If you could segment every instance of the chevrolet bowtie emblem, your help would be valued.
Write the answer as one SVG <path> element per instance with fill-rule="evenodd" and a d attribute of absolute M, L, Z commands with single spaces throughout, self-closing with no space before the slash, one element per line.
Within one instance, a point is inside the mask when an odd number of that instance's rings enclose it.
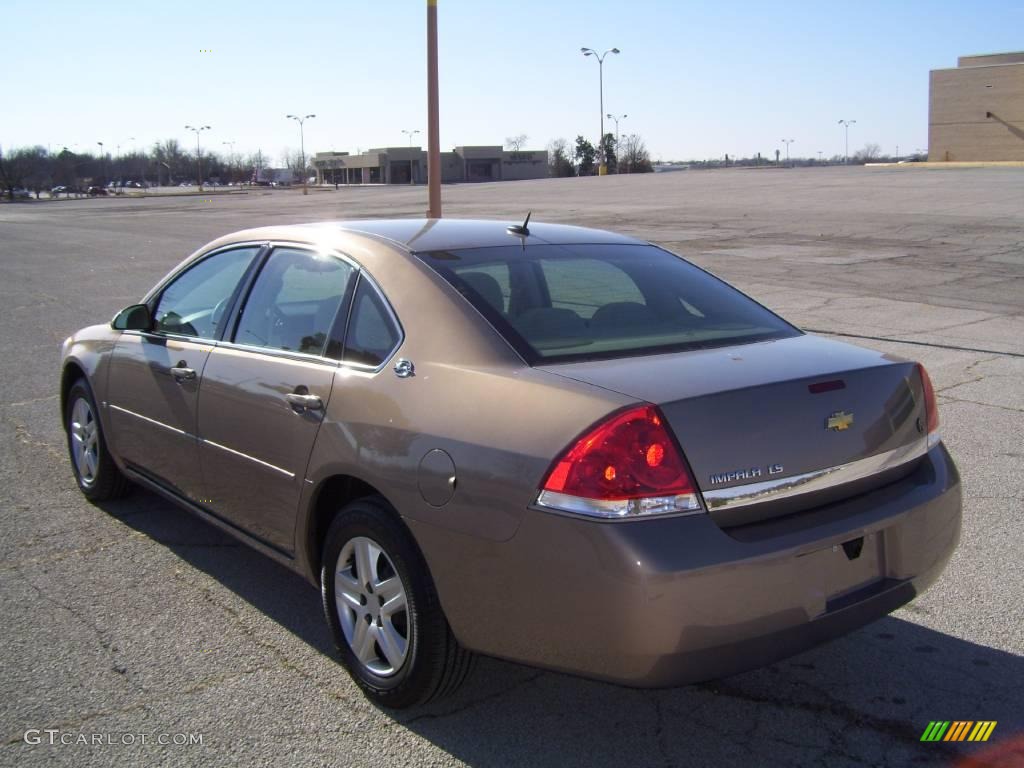
<path fill-rule="evenodd" d="M 833 412 L 827 419 L 825 427 L 829 430 L 843 431 L 849 428 L 853 423 L 854 419 L 852 413 L 848 413 L 844 411 Z"/>

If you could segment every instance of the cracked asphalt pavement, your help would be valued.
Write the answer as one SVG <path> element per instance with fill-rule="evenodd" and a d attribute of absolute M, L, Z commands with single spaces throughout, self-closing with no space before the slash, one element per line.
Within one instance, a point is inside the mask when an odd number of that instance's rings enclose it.
<path fill-rule="evenodd" d="M 76 328 L 105 320 L 140 296 L 186 254 L 218 235 L 251 225 L 354 217 L 422 215 L 427 203 L 424 188 L 361 187 L 312 191 L 261 190 L 221 196 L 65 201 L 0 205 L 0 604 L 3 614 L 0 671 L 0 765 L 507 765 L 540 766 L 811 765 L 949 765 L 986 754 L 1006 765 L 1024 764 L 1024 440 L 1024 171 L 831 168 L 702 172 L 454 186 L 444 190 L 446 216 L 564 221 L 625 231 L 667 245 L 728 280 L 802 327 L 925 362 L 938 389 L 944 437 L 961 468 L 965 494 L 963 541 L 944 575 L 932 589 L 903 609 L 847 637 L 767 668 L 715 682 L 675 690 L 636 691 L 483 659 L 457 696 L 427 708 L 395 715 L 370 706 L 333 659 L 316 591 L 287 571 L 146 491 L 98 508 L 77 493 L 66 456 L 57 399 L 59 343 Z M 998 720 L 989 744 L 920 743 L 926 724 L 934 720 Z M 202 744 L 154 744 L 160 735 L 201 734 Z M 106 742 L 60 744 L 99 734 Z M 28 729 L 42 732 L 39 743 L 26 743 Z"/>

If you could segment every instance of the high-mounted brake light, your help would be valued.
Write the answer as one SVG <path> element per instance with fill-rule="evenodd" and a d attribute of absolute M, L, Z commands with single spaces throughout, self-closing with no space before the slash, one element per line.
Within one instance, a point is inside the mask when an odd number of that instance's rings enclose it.
<path fill-rule="evenodd" d="M 656 407 L 645 404 L 614 415 L 580 438 L 558 458 L 543 484 L 537 502 L 539 506 L 602 518 L 622 518 L 672 513 L 701 511 L 695 485 L 682 456 Z"/>
<path fill-rule="evenodd" d="M 928 447 L 930 448 L 942 440 L 939 431 L 939 414 L 933 386 L 929 375 L 922 364 L 918 362 L 917 367 L 923 388 L 926 417 L 926 430 L 928 437 Z"/>

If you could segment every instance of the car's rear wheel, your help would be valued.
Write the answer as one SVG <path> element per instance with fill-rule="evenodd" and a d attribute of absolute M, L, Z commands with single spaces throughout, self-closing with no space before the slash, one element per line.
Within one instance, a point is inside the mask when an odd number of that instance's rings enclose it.
<path fill-rule="evenodd" d="M 453 691 L 463 682 L 471 667 L 472 655 L 457 643 L 442 612 L 432 580 L 418 548 L 392 508 L 380 497 L 370 497 L 348 504 L 333 520 L 324 543 L 321 574 L 324 613 L 342 662 L 362 690 L 377 703 L 392 708 L 412 707 Z"/>
<path fill-rule="evenodd" d="M 85 379 L 79 379 L 71 386 L 66 403 L 66 428 L 69 453 L 74 474 L 79 487 L 85 496 L 93 501 L 101 501 L 121 497 L 131 489 L 129 482 L 120 471 L 107 449 L 94 400 Z"/>

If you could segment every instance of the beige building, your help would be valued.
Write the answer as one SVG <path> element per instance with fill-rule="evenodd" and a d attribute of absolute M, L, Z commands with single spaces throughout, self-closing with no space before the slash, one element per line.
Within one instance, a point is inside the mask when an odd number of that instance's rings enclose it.
<path fill-rule="evenodd" d="M 388 147 L 373 149 L 354 155 L 344 152 L 318 152 L 312 161 L 322 183 L 358 184 L 363 183 L 397 184 L 426 183 L 427 154 L 421 147 Z M 495 181 L 545 178 L 549 175 L 547 151 L 506 151 L 500 146 L 458 146 L 452 152 L 441 152 L 442 183 Z"/>
<path fill-rule="evenodd" d="M 929 160 L 934 162 L 951 161 L 1024 161 L 1024 52 L 959 57 L 957 68 L 932 70 L 930 76 L 929 123 Z"/>

